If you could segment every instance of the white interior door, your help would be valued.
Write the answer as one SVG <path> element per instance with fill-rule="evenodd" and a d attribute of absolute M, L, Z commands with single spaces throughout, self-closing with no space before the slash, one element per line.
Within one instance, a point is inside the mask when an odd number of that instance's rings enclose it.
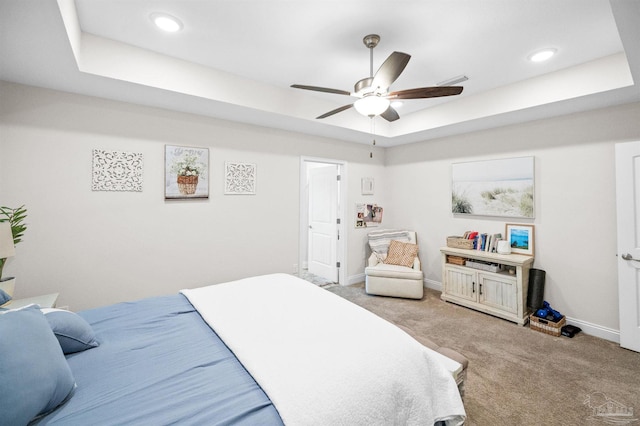
<path fill-rule="evenodd" d="M 618 270 L 620 330 L 620 343 L 622 347 L 640 352 L 640 142 L 616 144 L 616 175 Z"/>
<path fill-rule="evenodd" d="M 338 197 L 338 165 L 329 165 L 324 167 L 313 168 L 309 170 L 309 211 L 308 254 L 308 268 L 309 272 L 334 282 L 338 282 L 337 253 L 337 246 L 338 232 L 337 223 L 338 207 L 337 203 Z"/>

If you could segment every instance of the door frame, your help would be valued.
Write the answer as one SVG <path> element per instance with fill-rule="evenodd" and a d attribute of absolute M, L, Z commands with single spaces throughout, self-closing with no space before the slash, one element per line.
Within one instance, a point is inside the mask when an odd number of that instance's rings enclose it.
<path fill-rule="evenodd" d="M 620 330 L 619 341 L 621 347 L 640 352 L 640 344 L 637 339 L 640 334 L 637 317 L 640 310 L 637 293 L 638 289 L 637 273 L 639 261 L 623 259 L 623 255 L 631 253 L 634 259 L 639 259 L 636 237 L 638 223 L 634 225 L 638 212 L 633 197 L 625 197 L 630 193 L 635 193 L 634 170 L 630 157 L 638 158 L 637 153 L 640 148 L 640 141 L 630 141 L 632 142 L 616 143 L 615 148 L 616 183 L 617 257 L 619 308 L 619 326 Z M 626 215 L 632 210 L 632 217 Z M 631 285 L 636 288 L 631 290 Z M 630 225 L 633 229 L 627 229 Z"/>
<path fill-rule="evenodd" d="M 341 263 L 338 269 L 338 283 L 342 285 L 347 285 L 347 234 L 346 230 L 347 214 L 347 196 L 348 190 L 347 169 L 347 165 L 346 161 L 316 157 L 300 156 L 300 193 L 299 198 L 300 202 L 299 225 L 299 248 L 298 273 L 303 268 L 307 259 L 305 246 L 308 242 L 308 201 L 306 196 L 307 174 L 307 163 L 322 163 L 336 165 L 338 166 L 338 173 L 341 177 L 340 180 L 338 200 L 338 217 L 341 223 L 336 226 L 340 237 L 338 241 L 337 254 L 337 261 Z"/>

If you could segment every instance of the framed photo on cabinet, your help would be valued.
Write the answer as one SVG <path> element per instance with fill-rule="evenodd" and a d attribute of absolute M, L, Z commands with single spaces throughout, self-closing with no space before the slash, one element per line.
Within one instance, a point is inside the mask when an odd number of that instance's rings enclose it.
<path fill-rule="evenodd" d="M 511 248 L 512 253 L 534 256 L 534 225 L 518 224 L 506 224 L 505 229 L 505 237 Z"/>

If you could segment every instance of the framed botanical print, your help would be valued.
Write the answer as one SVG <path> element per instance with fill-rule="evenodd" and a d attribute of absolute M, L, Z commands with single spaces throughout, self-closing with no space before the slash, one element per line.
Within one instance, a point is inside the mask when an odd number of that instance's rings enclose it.
<path fill-rule="evenodd" d="M 165 199 L 178 199 L 209 198 L 209 186 L 207 177 L 209 166 L 209 150 L 206 148 L 200 148 L 179 146 L 165 145 Z"/>

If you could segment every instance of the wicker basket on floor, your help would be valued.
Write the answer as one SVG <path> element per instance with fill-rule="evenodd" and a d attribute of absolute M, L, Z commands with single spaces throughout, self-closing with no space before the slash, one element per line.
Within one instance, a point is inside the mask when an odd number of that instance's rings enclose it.
<path fill-rule="evenodd" d="M 566 321 L 566 317 L 564 316 L 557 322 L 550 321 L 536 316 L 531 313 L 530 318 L 530 328 L 537 331 L 557 337 L 561 335 L 561 328 L 565 325 Z"/>

